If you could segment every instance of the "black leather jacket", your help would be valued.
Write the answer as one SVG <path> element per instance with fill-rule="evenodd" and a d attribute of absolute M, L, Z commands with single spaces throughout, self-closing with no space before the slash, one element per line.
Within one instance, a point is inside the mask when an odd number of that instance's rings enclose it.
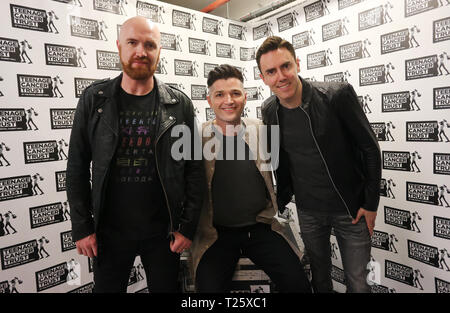
<path fill-rule="evenodd" d="M 362 110 L 352 85 L 345 83 L 307 82 L 300 77 L 303 86 L 301 107 L 309 117 L 312 134 L 327 168 L 328 173 L 350 216 L 355 217 L 360 207 L 370 211 L 376 211 L 379 205 L 381 173 L 381 156 L 378 143 L 367 118 Z M 273 161 L 275 166 L 278 165 L 275 174 L 277 185 L 277 200 L 280 211 L 292 199 L 293 191 L 287 154 L 281 148 L 279 154 L 271 152 L 277 156 Z M 279 101 L 274 94 L 262 104 L 263 123 L 267 125 L 279 125 L 278 116 Z"/>
<path fill-rule="evenodd" d="M 118 110 L 116 100 L 122 78 L 122 74 L 112 80 L 109 79 L 94 83 L 85 89 L 79 100 L 75 115 L 70 139 L 69 154 L 66 179 L 68 200 L 70 206 L 73 240 L 76 241 L 97 232 L 104 207 L 110 164 L 118 145 Z M 193 106 L 189 98 L 183 93 L 163 83 L 155 78 L 155 88 L 157 88 L 160 111 L 159 116 L 160 120 L 156 140 L 156 159 L 157 169 L 163 188 L 169 210 L 170 222 L 169 234 L 178 231 L 186 237 L 192 239 L 196 229 L 204 196 L 204 187 L 205 182 L 203 160 L 174 160 L 170 155 L 172 145 L 178 138 L 171 138 L 171 128 L 177 125 L 187 125 L 191 130 L 191 140 L 195 135 L 195 124 Z M 90 174 L 90 164 L 92 169 Z"/>

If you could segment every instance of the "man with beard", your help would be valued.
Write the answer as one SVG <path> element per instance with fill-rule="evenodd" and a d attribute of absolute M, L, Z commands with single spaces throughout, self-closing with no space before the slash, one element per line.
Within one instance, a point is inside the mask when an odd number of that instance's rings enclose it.
<path fill-rule="evenodd" d="M 79 253 L 94 258 L 94 292 L 126 292 L 130 272 L 137 254 L 141 257 L 149 283 L 150 292 L 178 292 L 177 280 L 179 267 L 179 254 L 190 247 L 198 221 L 203 194 L 204 172 L 202 161 L 189 158 L 178 160 L 173 159 L 170 154 L 174 140 L 170 136 L 173 127 L 182 125 L 190 130 L 192 146 L 196 137 L 193 105 L 189 98 L 178 90 L 164 84 L 153 76 L 159 60 L 161 47 L 159 30 L 155 24 L 142 17 L 134 17 L 127 20 L 122 26 L 117 44 L 123 71 L 118 77 L 97 82 L 86 88 L 79 100 L 71 133 L 67 171 L 67 194 L 71 210 L 72 234 Z"/>

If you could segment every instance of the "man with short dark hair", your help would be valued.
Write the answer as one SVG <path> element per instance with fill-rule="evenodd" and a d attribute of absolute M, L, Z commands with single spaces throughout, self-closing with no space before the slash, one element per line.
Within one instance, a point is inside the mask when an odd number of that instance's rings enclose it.
<path fill-rule="evenodd" d="M 179 254 L 190 247 L 197 225 L 203 198 L 204 170 L 202 160 L 186 159 L 176 160 L 170 155 L 174 140 L 171 136 L 171 129 L 177 126 L 185 126 L 190 129 L 192 146 L 195 133 L 195 122 L 192 102 L 185 94 L 165 84 L 154 77 L 161 50 L 160 33 L 156 25 L 141 16 L 126 20 L 121 28 L 117 45 L 124 73 L 111 80 L 104 80 L 95 83 L 84 90 L 77 107 L 71 134 L 67 170 L 67 193 L 71 211 L 72 235 L 79 253 L 94 258 L 94 292 L 126 292 L 130 273 L 136 254 L 140 255 L 147 277 L 150 292 L 178 292 Z"/>
<path fill-rule="evenodd" d="M 203 123 L 203 146 L 207 184 L 207 192 L 197 231 L 192 247 L 193 266 L 197 292 L 228 292 L 237 263 L 242 254 L 266 272 L 280 292 L 310 292 L 311 290 L 300 260 L 301 254 L 290 233 L 273 217 L 278 213 L 268 158 L 260 156 L 264 150 L 259 149 L 259 128 L 263 124 L 258 120 L 253 120 L 241 117 L 246 101 L 246 93 L 243 86 L 243 76 L 237 68 L 229 65 L 222 65 L 214 68 L 209 74 L 207 83 L 209 90 L 207 100 L 215 114 L 215 120 Z"/>
<path fill-rule="evenodd" d="M 266 125 L 280 125 L 279 165 L 276 171 L 278 207 L 282 210 L 294 194 L 298 212 L 302 238 L 311 263 L 313 288 L 317 292 L 332 292 L 331 269 L 330 234 L 333 227 L 340 248 L 348 292 L 370 292 L 370 286 L 365 282 L 368 272 L 366 266 L 370 260 L 371 236 L 373 232 L 378 204 L 381 175 L 381 158 L 378 142 L 365 115 L 362 110 L 352 86 L 347 83 L 308 82 L 299 76 L 299 60 L 291 43 L 279 37 L 273 36 L 266 39 L 259 48 L 256 56 L 261 78 L 274 94 L 263 103 L 262 112 L 263 120 Z"/>

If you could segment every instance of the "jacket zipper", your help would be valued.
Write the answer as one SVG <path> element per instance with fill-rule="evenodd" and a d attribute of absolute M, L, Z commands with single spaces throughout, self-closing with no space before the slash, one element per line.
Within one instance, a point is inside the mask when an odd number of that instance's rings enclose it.
<path fill-rule="evenodd" d="M 318 150 L 324 164 L 329 178 L 333 186 L 333 187 L 339 196 L 346 208 L 348 214 L 353 220 L 353 218 L 350 213 L 347 205 L 345 201 L 338 190 L 332 178 L 330 173 L 326 162 L 324 158 L 320 148 L 314 135 L 312 128 L 311 120 L 309 116 L 305 110 L 300 106 L 300 109 L 305 113 L 308 118 L 310 129 L 311 134 L 314 140 L 316 146 Z"/>
<path fill-rule="evenodd" d="M 161 133 L 157 138 L 155 144 L 155 155 L 156 167 L 161 184 L 165 197 L 168 210 L 169 214 L 170 222 L 171 227 L 169 235 L 173 233 L 173 223 L 172 216 L 170 208 L 166 191 L 164 187 L 164 184 L 160 174 L 158 163 L 157 150 L 156 148 L 159 140 L 164 133 L 176 122 L 174 117 L 172 121 L 172 122 L 167 125 L 167 126 Z"/>
<path fill-rule="evenodd" d="M 278 158 L 277 162 L 279 167 L 280 158 L 281 140 L 281 134 L 279 130 L 278 132 L 279 137 L 278 139 L 279 145 Z M 276 121 L 276 122 L 279 128 L 279 120 L 277 107 L 275 107 Z M 273 170 L 274 176 L 277 182 L 277 194 L 278 192 L 278 176 L 277 178 L 276 170 Z M 268 140 L 270 140 L 269 137 Z M 271 149 L 272 151 L 272 146 Z"/>

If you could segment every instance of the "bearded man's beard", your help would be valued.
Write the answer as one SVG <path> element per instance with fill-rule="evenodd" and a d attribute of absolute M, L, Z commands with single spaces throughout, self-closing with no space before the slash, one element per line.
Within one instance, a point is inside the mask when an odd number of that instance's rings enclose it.
<path fill-rule="evenodd" d="M 123 61 L 121 56 L 120 55 L 120 59 L 122 66 L 123 71 L 130 77 L 135 80 L 144 80 L 149 78 L 152 77 L 156 70 L 157 66 L 157 62 L 156 62 L 152 65 L 151 61 L 146 57 L 138 58 L 132 58 L 127 62 Z M 133 68 L 132 65 L 134 61 L 141 61 L 146 62 L 145 66 L 141 66 L 137 68 Z"/>

